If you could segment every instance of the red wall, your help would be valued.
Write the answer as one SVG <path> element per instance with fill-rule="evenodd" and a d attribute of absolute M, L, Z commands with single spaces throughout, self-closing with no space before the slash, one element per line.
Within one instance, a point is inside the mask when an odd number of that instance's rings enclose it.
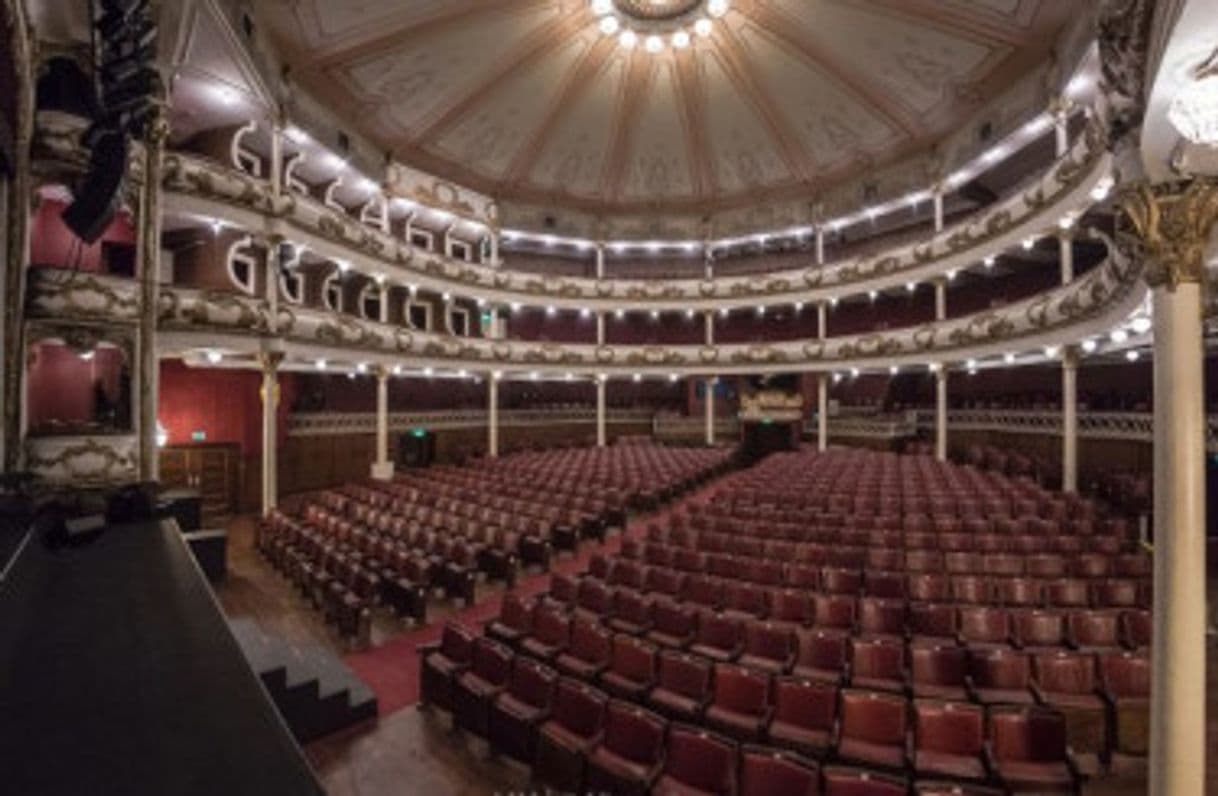
<path fill-rule="evenodd" d="M 72 425 L 87 423 L 94 419 L 94 384 L 100 382 L 111 402 L 118 400 L 120 388 L 119 384 L 123 361 L 122 353 L 116 348 L 104 347 L 96 350 L 91 360 L 82 359 L 76 352 L 60 343 L 41 343 L 33 347 L 33 359 L 27 374 L 28 420 L 30 429 L 36 432 L 51 423 Z"/>
<path fill-rule="evenodd" d="M 191 444 L 194 431 L 205 431 L 207 442 L 238 443 L 245 455 L 260 454 L 262 450 L 261 431 L 261 375 L 255 371 L 222 370 L 189 368 L 179 361 L 174 360 L 161 363 L 159 420 L 169 434 L 169 444 Z M 279 379 L 281 396 L 278 409 L 280 442 L 285 437 L 287 417 L 295 400 L 297 381 L 294 374 L 282 374 Z"/>
<path fill-rule="evenodd" d="M 107 242 L 135 245 L 135 231 L 129 216 L 121 212 L 99 240 L 90 246 L 86 246 L 70 231 L 61 218 L 66 203 L 56 200 L 42 199 L 32 220 L 31 235 L 31 264 L 35 267 L 74 268 L 85 271 L 98 272 L 105 270 L 101 259 L 102 244 Z"/>

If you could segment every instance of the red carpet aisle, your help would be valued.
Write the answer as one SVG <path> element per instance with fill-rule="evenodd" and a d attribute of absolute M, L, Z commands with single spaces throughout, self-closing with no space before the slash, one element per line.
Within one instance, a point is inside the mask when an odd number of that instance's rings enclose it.
<path fill-rule="evenodd" d="M 345 662 L 377 694 L 380 716 L 386 716 L 417 703 L 419 694 L 420 662 L 417 647 L 439 640 L 444 622 L 439 620 L 368 651 L 346 655 Z M 665 520 L 670 512 L 688 502 L 704 502 L 713 497 L 729 474 L 690 496 L 679 500 L 656 514 L 645 515 L 632 522 L 625 534 L 631 537 L 641 536 L 647 523 Z M 616 553 L 620 548 L 622 535 L 616 535 L 603 545 L 585 544 L 578 556 L 553 562 L 551 570 L 569 575 L 586 569 L 592 555 L 598 552 Z M 498 615 L 502 599 L 502 593 L 448 616 L 447 620 L 477 626 Z M 522 579 L 516 586 L 514 592 L 527 596 L 543 593 L 548 589 L 550 572 Z"/>

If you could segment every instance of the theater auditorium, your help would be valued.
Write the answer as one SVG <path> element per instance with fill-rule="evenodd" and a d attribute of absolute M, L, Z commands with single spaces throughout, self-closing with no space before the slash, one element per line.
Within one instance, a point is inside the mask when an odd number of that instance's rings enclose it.
<path fill-rule="evenodd" d="M 1218 628 L 1214 494 L 1218 494 L 1218 303 L 1207 282 L 1218 269 L 1218 2 L 1187 0 L 0 0 L 0 791 L 22 796 L 626 794 L 753 796 L 1197 796 L 1218 793 Z"/>

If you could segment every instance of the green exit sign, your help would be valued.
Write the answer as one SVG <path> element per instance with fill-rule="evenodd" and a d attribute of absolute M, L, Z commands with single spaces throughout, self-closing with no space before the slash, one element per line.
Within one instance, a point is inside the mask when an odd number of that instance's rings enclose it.
<path fill-rule="evenodd" d="M 427 429 L 421 428 L 414 428 L 411 433 L 414 437 L 419 438 L 426 437 L 428 433 Z"/>
<path fill-rule="evenodd" d="M 191 438 L 193 442 L 205 442 L 207 439 L 207 435 L 205 431 L 200 430 L 192 431 Z"/>

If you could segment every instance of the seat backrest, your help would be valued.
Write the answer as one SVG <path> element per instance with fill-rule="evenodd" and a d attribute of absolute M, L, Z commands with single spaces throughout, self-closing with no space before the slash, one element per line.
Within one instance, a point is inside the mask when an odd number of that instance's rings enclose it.
<path fill-rule="evenodd" d="M 1081 647 L 1120 647 L 1120 640 L 1119 614 L 1113 611 L 1096 610 L 1096 611 L 1078 611 L 1070 613 L 1068 620 L 1071 638 Z"/>
<path fill-rule="evenodd" d="M 653 646 L 641 640 L 625 634 L 618 634 L 613 637 L 613 646 L 611 666 L 612 671 L 635 682 L 647 682 L 654 679 L 656 663 L 656 652 Z"/>
<path fill-rule="evenodd" d="M 823 594 L 816 594 L 814 598 L 814 623 L 816 627 L 842 629 L 852 629 L 854 624 L 857 610 L 857 600 L 851 596 Z"/>
<path fill-rule="evenodd" d="M 984 711 L 979 706 L 962 703 L 917 700 L 914 704 L 915 720 L 915 744 L 917 749 L 964 756 L 980 756 L 983 750 L 985 735 Z"/>
<path fill-rule="evenodd" d="M 809 620 L 812 615 L 811 606 L 806 592 L 796 589 L 776 589 L 771 591 L 769 596 L 770 608 L 770 617 L 775 620 L 801 624 Z"/>
<path fill-rule="evenodd" d="M 491 639 L 484 637 L 479 637 L 473 645 L 471 671 L 480 678 L 495 685 L 501 686 L 506 684 L 511 674 L 513 654 L 509 648 Z"/>
<path fill-rule="evenodd" d="M 963 606 L 960 610 L 960 632 L 962 637 L 968 641 L 987 642 L 1001 642 L 1006 640 L 1010 634 L 1009 616 L 1005 610 L 984 606 Z"/>
<path fill-rule="evenodd" d="M 910 649 L 912 679 L 914 683 L 930 685 L 951 686 L 963 685 L 967 672 L 967 652 L 963 648 L 952 645 L 933 645 L 913 644 Z"/>
<path fill-rule="evenodd" d="M 699 643 L 720 649 L 731 649 L 736 647 L 740 642 L 743 632 L 743 621 L 715 613 L 710 610 L 703 610 L 698 615 L 698 621 L 697 638 Z"/>
<path fill-rule="evenodd" d="M 470 628 L 450 622 L 445 625 L 442 634 L 440 652 L 449 660 L 460 663 L 467 663 L 471 660 L 473 645 L 477 635 Z"/>
<path fill-rule="evenodd" d="M 557 676 L 553 670 L 524 655 L 515 657 L 508 689 L 511 694 L 525 703 L 537 708 L 548 708 L 552 698 Z"/>
<path fill-rule="evenodd" d="M 1024 646 L 1059 646 L 1064 644 L 1065 625 L 1063 616 L 1058 612 L 1035 610 L 1021 610 L 1013 613 L 1015 633 Z"/>
<path fill-rule="evenodd" d="M 794 652 L 794 637 L 790 630 L 782 626 L 767 622 L 751 621 L 745 625 L 745 650 L 747 654 L 776 661 L 784 661 Z"/>
<path fill-rule="evenodd" d="M 696 629 L 696 615 L 691 607 L 685 606 L 671 599 L 666 598 L 657 600 L 654 610 L 655 629 L 674 636 L 687 636 Z"/>
<path fill-rule="evenodd" d="M 720 664 L 715 667 L 714 676 L 714 704 L 738 713 L 757 716 L 763 715 L 769 703 L 769 676 L 743 667 Z"/>
<path fill-rule="evenodd" d="M 797 632 L 799 648 L 797 661 L 799 665 L 820 669 L 840 671 L 844 669 L 848 653 L 848 639 L 844 636 L 815 629 L 810 631 L 802 630 Z"/>
<path fill-rule="evenodd" d="M 533 634 L 539 640 L 549 645 L 564 646 L 569 642 L 571 620 L 559 605 L 551 604 L 543 604 L 537 608 L 534 621 Z"/>
<path fill-rule="evenodd" d="M 1034 675 L 1037 683 L 1044 692 L 1076 695 L 1091 695 L 1095 689 L 1095 664 L 1093 655 L 1061 652 L 1036 655 L 1034 661 Z"/>
<path fill-rule="evenodd" d="M 1031 664 L 1027 655 L 1016 651 L 999 649 L 987 652 L 974 654 L 970 657 L 970 674 L 976 686 L 984 688 L 1015 690 L 1028 688 L 1031 677 Z"/>
<path fill-rule="evenodd" d="M 674 725 L 669 730 L 666 748 L 665 774 L 690 787 L 702 791 L 719 794 L 730 794 L 734 792 L 736 779 L 736 747 L 731 742 L 705 731 L 682 725 Z"/>
<path fill-rule="evenodd" d="M 604 663 L 609 661 L 611 650 L 611 633 L 598 622 L 591 618 L 576 618 L 572 624 L 570 653 L 585 661 L 593 663 Z"/>
<path fill-rule="evenodd" d="M 659 682 L 661 687 L 698 701 L 703 700 L 710 692 L 713 671 L 710 662 L 703 658 L 673 651 L 666 651 L 660 655 L 659 670 Z"/>
<path fill-rule="evenodd" d="M 629 703 L 611 699 L 608 703 L 605 717 L 603 742 L 607 748 L 616 754 L 636 763 L 646 765 L 655 763 L 662 753 L 666 722 L 658 716 Z"/>
<path fill-rule="evenodd" d="M 869 633 L 903 635 L 905 628 L 905 604 L 903 600 L 872 597 L 864 597 L 859 602 L 859 628 L 862 633 Z"/>
<path fill-rule="evenodd" d="M 775 678 L 774 685 L 775 720 L 808 728 L 826 731 L 831 730 L 837 715 L 837 688 L 832 684 L 796 678 Z"/>
<path fill-rule="evenodd" d="M 881 638 L 854 638 L 851 644 L 851 668 L 854 675 L 863 677 L 900 679 L 904 665 L 905 647 L 903 641 Z"/>
<path fill-rule="evenodd" d="M 1149 659 L 1145 656 L 1127 652 L 1104 655 L 1099 658 L 1100 673 L 1103 690 L 1112 697 L 1131 699 L 1150 699 L 1151 669 Z"/>
<path fill-rule="evenodd" d="M 1063 715 L 1052 709 L 1033 707 L 998 707 L 991 710 L 989 735 L 991 739 L 994 758 L 999 762 L 1058 762 L 1066 759 L 1066 729 Z"/>
<path fill-rule="evenodd" d="M 826 793 L 835 796 L 907 796 L 908 784 L 904 781 L 895 777 L 883 775 L 868 770 L 840 767 L 831 767 L 823 771 Z"/>
<path fill-rule="evenodd" d="M 604 694 L 579 681 L 561 677 L 556 685 L 552 702 L 552 719 L 569 731 L 585 739 L 592 738 L 600 732 L 604 721 L 607 704 L 607 699 Z"/>
<path fill-rule="evenodd" d="M 907 725 L 906 702 L 904 698 L 882 693 L 849 689 L 844 689 L 841 696 L 842 736 L 875 744 L 904 745 Z"/>
<path fill-rule="evenodd" d="M 814 764 L 777 751 L 756 747 L 745 747 L 740 754 L 740 796 L 815 796 L 820 793 L 818 768 Z"/>
<path fill-rule="evenodd" d="M 503 599 L 500 615 L 500 621 L 505 625 L 521 633 L 531 633 L 535 616 L 535 603 L 516 594 L 508 594 Z"/>

